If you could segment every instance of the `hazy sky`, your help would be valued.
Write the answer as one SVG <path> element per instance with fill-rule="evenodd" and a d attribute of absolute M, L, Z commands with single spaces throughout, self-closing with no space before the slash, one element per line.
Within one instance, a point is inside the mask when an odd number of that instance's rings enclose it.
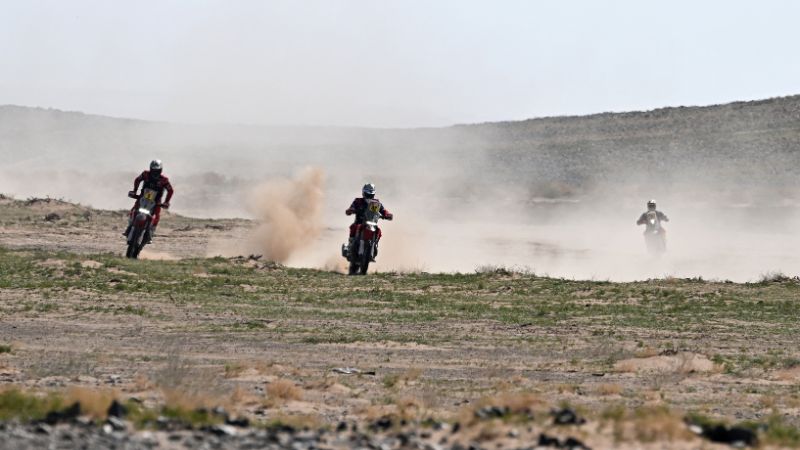
<path fill-rule="evenodd" d="M 0 103 L 40 106 L 118 116 L 189 122 L 349 125 L 403 127 L 530 118 L 538 116 L 646 109 L 667 105 L 706 104 L 800 93 L 800 25 L 800 1 L 553 1 L 465 1 L 226 0 L 222 1 L 0 0 Z"/>

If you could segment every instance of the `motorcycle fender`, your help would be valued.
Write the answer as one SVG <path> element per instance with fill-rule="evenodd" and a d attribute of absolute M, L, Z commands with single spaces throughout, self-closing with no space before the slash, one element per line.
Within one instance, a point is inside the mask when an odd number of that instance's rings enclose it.
<path fill-rule="evenodd" d="M 373 240 L 376 234 L 376 229 L 372 227 L 365 227 L 363 231 L 363 239 L 366 241 Z"/>
<path fill-rule="evenodd" d="M 135 222 L 134 222 L 136 227 L 144 227 L 149 219 L 149 215 L 147 215 L 143 213 L 140 213 L 136 215 Z"/>

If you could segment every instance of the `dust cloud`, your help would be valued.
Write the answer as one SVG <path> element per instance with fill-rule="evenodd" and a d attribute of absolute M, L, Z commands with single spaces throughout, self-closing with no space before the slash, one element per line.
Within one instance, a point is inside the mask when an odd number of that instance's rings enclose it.
<path fill-rule="evenodd" d="M 322 229 L 321 216 L 324 177 L 323 170 L 316 168 L 307 168 L 290 179 L 279 179 L 268 181 L 257 187 L 250 193 L 248 201 L 249 209 L 259 223 L 250 239 L 253 254 L 260 254 L 270 260 L 284 263 L 295 253 L 314 244 Z"/>
<path fill-rule="evenodd" d="M 688 277 L 740 281 L 756 280 L 768 273 L 800 274 L 800 260 L 794 252 L 800 245 L 800 194 L 794 183 L 800 176 L 799 97 L 705 108 L 677 108 L 656 111 L 410 130 L 307 127 L 197 126 L 119 120 L 51 111 L 26 111 L 22 122 L 14 123 L 17 111 L 9 111 L 0 129 L 16 130 L 0 135 L 0 148 L 7 160 L 0 170 L 0 192 L 21 197 L 50 195 L 105 208 L 127 208 L 131 180 L 154 156 L 162 159 L 176 189 L 171 212 L 196 217 L 247 217 L 258 223 L 250 240 L 209 242 L 207 255 L 261 254 L 291 266 L 343 271 L 344 261 L 339 252 L 352 219 L 343 213 L 366 181 L 377 184 L 378 197 L 396 218 L 380 224 L 384 232 L 377 261 L 370 270 L 414 272 L 471 272 L 480 267 L 496 266 L 567 278 L 622 281 L 669 277 Z M 657 258 L 647 254 L 641 228 L 634 224 L 649 198 L 656 198 L 660 209 L 669 216 L 666 254 Z"/>
<path fill-rule="evenodd" d="M 180 259 L 173 255 L 168 252 L 157 251 L 149 248 L 145 248 L 140 252 L 139 258 L 145 260 L 149 260 L 172 261 Z"/>

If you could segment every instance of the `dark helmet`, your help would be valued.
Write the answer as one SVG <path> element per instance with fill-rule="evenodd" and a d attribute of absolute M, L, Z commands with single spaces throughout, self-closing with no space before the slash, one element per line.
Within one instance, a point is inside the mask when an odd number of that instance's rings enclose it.
<path fill-rule="evenodd" d="M 150 162 L 149 171 L 151 175 L 152 176 L 157 177 L 161 175 L 163 167 L 162 161 L 155 159 L 157 160 L 153 160 Z"/>
<path fill-rule="evenodd" d="M 362 189 L 362 193 L 363 197 L 369 199 L 373 199 L 375 196 L 375 188 L 374 184 L 370 183 L 364 185 Z"/>
<path fill-rule="evenodd" d="M 647 202 L 647 209 L 650 211 L 655 211 L 656 209 L 656 201 L 652 199 Z"/>

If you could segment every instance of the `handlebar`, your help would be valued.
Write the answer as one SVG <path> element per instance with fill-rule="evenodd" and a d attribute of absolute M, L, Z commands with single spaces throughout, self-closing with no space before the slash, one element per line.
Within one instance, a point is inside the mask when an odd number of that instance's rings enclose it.
<path fill-rule="evenodd" d="M 138 200 L 142 197 L 139 195 L 137 195 L 135 191 L 129 191 L 128 193 L 128 197 L 134 199 Z M 157 206 L 162 208 L 163 209 L 169 209 L 170 205 L 167 203 L 166 203 L 161 202 L 157 203 Z"/>

